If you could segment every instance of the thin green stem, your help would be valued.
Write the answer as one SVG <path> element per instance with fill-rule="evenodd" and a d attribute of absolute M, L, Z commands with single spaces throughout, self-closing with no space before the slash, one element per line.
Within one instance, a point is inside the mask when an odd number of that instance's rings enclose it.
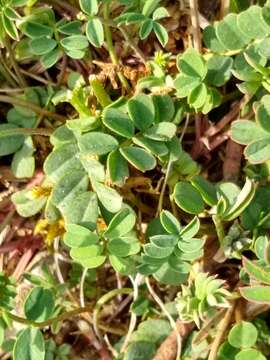
<path fill-rule="evenodd" d="M 9 54 L 9 58 L 12 66 L 17 76 L 19 84 L 22 87 L 26 87 L 27 85 L 26 81 L 20 70 L 20 69 L 16 61 L 16 60 L 13 55 L 13 50 L 11 46 L 10 41 L 8 37 L 6 37 L 5 40 L 5 45 Z"/>
<path fill-rule="evenodd" d="M 6 312 L 9 318 L 16 322 L 30 326 L 41 328 L 43 328 L 52 325 L 53 323 L 63 321 L 71 318 L 77 315 L 91 311 L 91 307 L 81 307 L 76 309 L 75 309 L 61 314 L 55 317 L 42 322 L 36 322 L 16 315 L 10 312 Z"/>
<path fill-rule="evenodd" d="M 67 118 L 63 116 L 53 112 L 47 110 L 40 107 L 36 105 L 19 98 L 14 97 L 5 95 L 0 95 L 0 102 L 9 103 L 13 105 L 16 105 L 24 107 L 29 109 L 35 112 L 36 113 L 46 116 L 58 121 L 65 122 Z"/>
<path fill-rule="evenodd" d="M 101 339 L 102 339 L 99 329 L 98 320 L 99 314 L 102 307 L 105 303 L 109 301 L 116 296 L 122 294 L 129 294 L 133 292 L 133 289 L 127 288 L 121 288 L 119 289 L 114 289 L 104 295 L 100 298 L 96 304 L 93 315 L 93 325 L 95 332 L 100 340 Z"/>
<path fill-rule="evenodd" d="M 42 128 L 11 128 L 9 129 L 0 130 L 0 138 L 5 137 L 19 135 L 23 135 L 30 136 L 35 135 L 46 136 L 50 136 L 54 130 Z"/>
<path fill-rule="evenodd" d="M 105 37 L 108 50 L 111 60 L 114 65 L 119 65 L 119 60 L 116 54 L 113 44 L 111 31 L 109 25 L 105 24 L 104 27 Z M 117 72 L 118 77 L 124 88 L 124 89 L 129 90 L 130 88 L 129 84 L 124 76 L 121 71 Z M 110 18 L 110 3 L 108 2 L 104 4 L 103 15 L 104 13 L 104 20 L 109 22 Z"/>
<path fill-rule="evenodd" d="M 212 217 L 216 230 L 220 246 L 221 246 L 222 250 L 224 250 L 224 241 L 225 233 L 222 221 L 221 220 L 218 215 L 213 215 L 213 217 Z"/>

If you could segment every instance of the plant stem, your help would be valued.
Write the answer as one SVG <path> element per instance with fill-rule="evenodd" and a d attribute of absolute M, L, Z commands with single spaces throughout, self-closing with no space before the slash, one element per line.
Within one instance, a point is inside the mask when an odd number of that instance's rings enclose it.
<path fill-rule="evenodd" d="M 50 136 L 54 130 L 42 128 L 12 128 L 10 129 L 0 130 L 0 138 L 5 137 L 19 135 L 24 135 L 28 136 L 35 135 L 46 136 Z"/>
<path fill-rule="evenodd" d="M 55 317 L 42 322 L 37 322 L 20 317 L 12 313 L 8 312 L 5 313 L 13 320 L 13 321 L 30 326 L 38 327 L 39 328 L 43 328 L 47 326 L 49 326 L 56 322 L 63 321 L 69 319 L 74 316 L 79 315 L 83 313 L 89 312 L 91 311 L 90 307 L 79 307 L 79 308 L 63 313 Z"/>
<path fill-rule="evenodd" d="M 114 297 L 121 294 L 129 294 L 133 292 L 133 290 L 129 288 L 122 288 L 118 289 L 114 289 L 104 295 L 100 298 L 96 304 L 93 315 L 93 326 L 96 334 L 101 341 L 102 337 L 100 333 L 98 323 L 98 319 L 101 308 L 105 303 L 109 301 Z"/>
<path fill-rule="evenodd" d="M 132 334 L 136 326 L 137 321 L 137 317 L 135 313 L 133 312 L 131 312 L 131 317 L 128 331 L 123 344 L 120 351 L 121 353 L 125 353 L 126 349 L 128 345 Z M 139 287 L 140 283 L 143 278 L 144 277 L 140 274 L 137 274 L 134 280 L 133 279 L 131 276 L 129 277 L 133 285 L 133 302 L 135 302 L 137 300 L 139 292 Z"/>
<path fill-rule="evenodd" d="M 200 52 L 201 52 L 201 34 L 200 30 L 198 6 L 198 1 L 196 0 L 189 0 L 190 6 L 190 14 L 192 27 L 193 37 L 193 44 L 194 48 Z"/>
<path fill-rule="evenodd" d="M 219 215 L 213 215 L 212 217 L 216 230 L 220 246 L 222 249 L 223 251 L 224 249 L 224 240 L 225 234 L 223 224 L 221 220 L 218 216 Z"/>
<path fill-rule="evenodd" d="M 118 66 L 119 64 L 119 60 L 116 54 L 113 44 L 111 31 L 109 25 L 105 24 L 104 27 L 105 37 L 110 57 L 113 64 Z M 130 87 L 126 79 L 120 70 L 117 73 L 120 81 L 124 89 L 128 91 Z M 104 5 L 104 11 L 103 9 L 104 18 L 105 22 L 110 20 L 110 4 L 111 3 L 107 2 Z"/>
<path fill-rule="evenodd" d="M 8 37 L 6 37 L 5 40 L 5 45 L 7 49 L 9 54 L 9 58 L 12 66 L 17 76 L 19 84 L 22 87 L 26 87 L 27 85 L 26 81 L 20 70 L 20 69 L 13 55 L 13 50 L 11 46 L 10 41 Z"/>
<path fill-rule="evenodd" d="M 230 321 L 236 305 L 236 301 L 234 301 L 231 305 L 231 306 L 227 311 L 223 319 L 219 324 L 219 326 L 213 342 L 211 348 L 209 355 L 208 360 L 216 360 L 217 358 L 217 353 L 220 345 L 222 341 L 225 334 L 226 330 L 229 325 Z"/>
<path fill-rule="evenodd" d="M 22 99 L 9 96 L 5 95 L 0 95 L 0 102 L 8 103 L 13 105 L 13 104 L 27 108 L 37 113 L 51 118 L 58 121 L 65 122 L 67 118 L 63 116 L 53 112 L 49 111 L 38 106 L 34 104 L 28 102 Z"/>
<path fill-rule="evenodd" d="M 176 322 L 174 320 L 170 314 L 167 310 L 164 304 L 154 290 L 151 285 L 148 277 L 146 277 L 145 281 L 148 289 L 151 295 L 156 302 L 160 307 L 164 314 L 168 319 L 172 328 L 175 330 L 177 338 L 177 353 L 176 358 L 177 360 L 180 359 L 182 346 L 182 340 L 178 330 Z"/>
<path fill-rule="evenodd" d="M 3 64 L 2 54 L 0 52 L 0 72 L 4 77 L 6 80 L 10 85 L 11 86 L 16 87 L 17 85 L 15 81 L 9 73 L 5 66 L 4 62 Z"/>
<path fill-rule="evenodd" d="M 157 218 L 162 210 L 163 206 L 163 201 L 166 189 L 168 179 L 170 175 L 172 169 L 173 161 L 171 160 L 169 160 L 167 167 L 165 176 L 161 191 L 160 193 L 158 205 L 156 215 Z"/>

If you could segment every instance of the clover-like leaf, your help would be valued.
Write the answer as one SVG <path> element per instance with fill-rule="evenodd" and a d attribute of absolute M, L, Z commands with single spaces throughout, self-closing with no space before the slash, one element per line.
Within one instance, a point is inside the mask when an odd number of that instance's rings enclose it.
<path fill-rule="evenodd" d="M 110 107 L 109 107 L 104 110 L 103 115 L 103 123 L 111 130 L 117 134 L 122 136 L 126 138 L 132 138 L 134 134 L 135 129 L 134 128 L 133 122 L 130 120 L 129 116 L 122 111 L 116 108 Z"/>
<path fill-rule="evenodd" d="M 113 136 L 100 132 L 91 132 L 81 136 L 78 141 L 78 145 L 82 153 L 89 156 L 95 155 L 97 156 L 106 154 L 114 150 L 118 147 L 118 142 Z"/>
<path fill-rule="evenodd" d="M 92 245 L 95 245 L 98 241 L 98 235 L 92 232 L 88 229 L 82 226 L 74 224 L 67 224 L 66 227 L 66 232 L 64 236 L 64 243 L 68 246 L 72 248 L 77 248 L 84 247 Z"/>
<path fill-rule="evenodd" d="M 244 321 L 241 321 L 241 322 L 233 326 L 233 327 L 230 331 L 228 336 L 228 340 L 231 345 L 237 348 L 242 348 L 242 347 L 246 348 L 252 346 L 256 343 L 258 334 L 258 332 L 256 328 L 252 323 Z"/>
<path fill-rule="evenodd" d="M 191 48 L 187 50 L 181 55 L 177 57 L 177 65 L 179 70 L 185 75 L 192 78 L 198 78 L 202 81 L 204 79 L 207 73 L 207 67 L 206 63 L 204 59 L 200 53 L 194 49 Z"/>
<path fill-rule="evenodd" d="M 28 327 L 21 332 L 16 340 L 13 350 L 13 360 L 44 360 L 45 354 L 45 344 L 43 336 L 40 330 L 36 328 L 32 327 Z"/>
<path fill-rule="evenodd" d="M 128 146 L 130 147 L 126 147 L 120 148 L 120 151 L 124 158 L 136 168 L 141 171 L 143 172 L 151 170 L 155 168 L 156 164 L 156 159 L 148 152 L 143 149 L 140 148 L 135 146 Z"/>
<path fill-rule="evenodd" d="M 27 319 L 32 320 L 36 322 L 42 322 L 49 319 L 53 314 L 55 307 L 55 301 L 53 293 L 50 289 L 45 289 L 41 287 L 36 287 L 31 290 L 26 299 L 24 305 L 24 312 Z"/>
<path fill-rule="evenodd" d="M 126 208 L 114 216 L 112 220 L 110 222 L 107 229 L 104 234 L 104 236 L 110 239 L 111 239 L 125 235 L 130 232 L 133 228 L 135 224 L 136 220 L 136 217 L 134 213 L 134 212 L 130 210 L 132 209 Z"/>
<path fill-rule="evenodd" d="M 104 42 L 104 33 L 103 26 L 100 20 L 96 18 L 93 19 L 87 22 L 86 27 L 86 34 L 89 41 L 93 46 L 98 47 L 98 48 L 102 46 Z"/>
<path fill-rule="evenodd" d="M 180 208 L 189 213 L 193 214 L 197 214 L 201 213 L 204 209 L 204 203 L 199 191 L 193 186 L 187 182 L 178 182 L 175 187 L 174 192 L 174 198 L 176 203 Z"/>
<path fill-rule="evenodd" d="M 131 118 L 134 123 L 134 124 L 138 129 L 143 131 L 145 130 L 153 124 L 155 117 L 155 109 L 152 98 L 151 97 L 141 93 L 141 94 L 136 95 L 129 100 L 128 103 L 128 111 Z"/>

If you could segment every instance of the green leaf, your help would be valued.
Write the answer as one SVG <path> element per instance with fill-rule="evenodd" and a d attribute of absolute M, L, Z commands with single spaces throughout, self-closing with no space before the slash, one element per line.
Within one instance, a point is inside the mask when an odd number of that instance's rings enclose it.
<path fill-rule="evenodd" d="M 141 25 L 140 29 L 139 34 L 140 39 L 143 40 L 147 38 L 151 32 L 153 28 L 154 22 L 150 19 L 146 19 Z"/>
<path fill-rule="evenodd" d="M 137 254 L 140 250 L 140 245 L 139 241 L 135 238 L 130 237 L 126 236 L 127 237 L 115 238 L 109 242 L 107 247 L 110 253 L 110 254 L 121 257 L 126 257 L 128 256 Z"/>
<path fill-rule="evenodd" d="M 162 19 L 166 17 L 169 17 L 170 15 L 166 8 L 164 7 L 158 7 L 154 12 L 152 16 L 153 20 L 158 20 Z"/>
<path fill-rule="evenodd" d="M 78 145 L 82 153 L 89 156 L 93 156 L 91 155 L 98 156 L 103 155 L 115 150 L 118 146 L 118 142 L 113 136 L 100 132 L 91 132 L 81 136 L 78 141 Z"/>
<path fill-rule="evenodd" d="M 108 107 L 103 112 L 103 114 L 102 119 L 104 124 L 111 130 L 117 134 L 126 138 L 132 138 L 134 134 L 135 131 L 133 123 L 130 119 L 129 116 L 122 111 L 116 108 Z"/>
<path fill-rule="evenodd" d="M 258 335 L 257 329 L 256 328 L 252 323 L 244 321 L 241 321 L 241 322 L 233 326 L 229 333 L 228 338 L 229 343 L 234 347 L 238 348 L 242 348 L 242 347 L 246 348 L 252 346 L 256 343 Z"/>
<path fill-rule="evenodd" d="M 117 150 L 112 152 L 108 155 L 107 162 L 107 167 L 110 179 L 114 185 L 122 186 L 125 182 L 129 175 L 129 171 L 128 164 L 126 160 L 121 154 L 118 149 Z"/>
<path fill-rule="evenodd" d="M 179 234 L 179 233 L 181 230 L 181 226 L 179 222 L 175 217 L 175 216 L 170 213 L 170 212 L 166 210 L 162 210 L 161 214 L 160 215 L 160 220 L 162 225 L 167 232 L 171 234 Z"/>
<path fill-rule="evenodd" d="M 177 271 L 173 268 L 167 263 L 164 263 L 153 275 L 156 280 L 164 284 L 178 286 L 183 283 L 187 281 L 188 275 L 188 273 L 184 273 Z"/>
<path fill-rule="evenodd" d="M 74 247 L 70 250 L 70 254 L 71 258 L 79 262 L 84 261 L 90 258 L 94 258 L 101 255 L 103 251 L 103 246 L 99 245 L 91 245 L 87 246 L 79 247 Z"/>
<path fill-rule="evenodd" d="M 64 125 L 59 127 L 55 130 L 54 131 L 50 137 L 50 141 L 53 146 L 56 147 L 62 146 L 62 145 L 70 143 L 75 143 L 76 141 L 76 139 L 72 131 L 68 129 L 66 125 Z"/>
<path fill-rule="evenodd" d="M 170 95 L 164 94 L 166 95 L 157 95 L 153 96 L 153 100 L 155 109 L 155 115 L 156 113 L 155 120 L 157 122 L 168 122 L 172 121 L 175 111 L 174 103 Z"/>
<path fill-rule="evenodd" d="M 153 25 L 153 29 L 160 43 L 164 48 L 168 42 L 169 39 L 167 31 L 165 27 L 157 22 L 154 22 Z"/>
<path fill-rule="evenodd" d="M 264 286 L 253 286 L 251 287 L 244 287 L 240 288 L 240 292 L 242 296 L 243 297 L 249 301 L 261 304 L 270 304 L 270 287 Z"/>
<path fill-rule="evenodd" d="M 203 34 L 203 40 L 207 48 L 211 50 L 215 53 L 224 53 L 226 52 L 226 48 L 222 45 L 218 38 L 217 38 L 215 26 L 209 25 L 204 29 Z"/>
<path fill-rule="evenodd" d="M 216 205 L 217 201 L 217 195 L 215 186 L 211 183 L 202 177 L 203 176 L 196 175 L 191 178 L 191 182 L 194 187 L 198 190 L 203 198 L 203 199 L 208 205 L 212 206 Z"/>
<path fill-rule="evenodd" d="M 120 151 L 124 158 L 136 168 L 141 171 L 143 172 L 151 170 L 155 168 L 156 164 L 156 159 L 148 152 L 138 147 L 134 146 L 128 146 L 130 147 L 126 147 L 120 148 Z"/>
<path fill-rule="evenodd" d="M 230 221 L 234 219 L 240 215 L 249 204 L 251 201 L 255 193 L 255 185 L 253 181 L 248 178 L 246 178 L 246 180 L 245 184 L 243 188 L 235 200 L 234 204 L 225 213 L 222 217 L 222 219 L 226 221 Z"/>
<path fill-rule="evenodd" d="M 93 231 L 96 227 L 96 223 L 98 218 L 98 208 L 97 195 L 92 192 L 84 192 L 80 194 L 75 198 L 71 200 L 70 205 L 65 208 L 62 212 L 64 219 L 66 224 L 75 224 L 80 225 L 89 229 Z"/>
<path fill-rule="evenodd" d="M 188 97 L 188 103 L 194 107 L 196 109 L 198 109 L 202 107 L 205 103 L 207 99 L 208 94 L 208 90 L 205 84 L 203 83 L 202 83 L 191 91 Z"/>
<path fill-rule="evenodd" d="M 137 95 L 136 95 L 129 100 L 128 103 L 128 111 L 131 118 L 134 123 L 134 124 L 138 129 L 143 131 L 150 127 L 153 123 L 155 118 L 155 110 L 152 98 L 142 93 Z"/>
<path fill-rule="evenodd" d="M 39 329 L 28 327 L 20 333 L 16 340 L 15 345 L 13 351 L 13 360 L 45 360 L 45 345 L 42 333 Z"/>
<path fill-rule="evenodd" d="M 250 41 L 250 37 L 245 35 L 238 26 L 237 18 L 237 14 L 229 14 L 221 21 L 217 24 L 216 31 L 216 35 L 220 43 L 229 51 L 240 50 L 245 47 L 246 44 Z"/>
<path fill-rule="evenodd" d="M 178 56 L 177 61 L 177 65 L 179 70 L 185 75 L 192 78 L 198 78 L 202 81 L 204 79 L 207 73 L 207 68 L 206 63 L 204 59 L 200 53 L 196 50 L 192 48 L 187 49 L 182 55 Z"/>
<path fill-rule="evenodd" d="M 105 180 L 105 172 L 104 165 L 102 164 L 97 160 L 90 157 L 86 155 L 80 155 L 79 157 L 82 164 L 84 168 L 87 172 L 92 182 L 93 179 L 99 182 L 104 182 Z"/>
<path fill-rule="evenodd" d="M 270 159 L 270 136 L 267 138 L 263 138 L 257 141 L 255 141 L 248 145 L 244 151 L 244 153 L 247 159 L 253 164 L 257 164 L 262 163 Z"/>
<path fill-rule="evenodd" d="M 53 315 L 55 307 L 55 301 L 53 293 L 50 289 L 45 289 L 41 287 L 36 287 L 31 290 L 26 299 L 24 305 L 24 312 L 27 319 L 37 322 L 42 322 L 48 320 Z"/>
<path fill-rule="evenodd" d="M 235 356 L 235 360 L 267 360 L 265 356 L 259 351 L 254 349 L 243 349 Z"/>
<path fill-rule="evenodd" d="M 200 221 L 198 217 L 194 217 L 191 222 L 184 227 L 180 232 L 180 237 L 187 241 L 191 240 L 198 232 L 200 228 Z"/>
<path fill-rule="evenodd" d="M 239 351 L 239 350 L 231 346 L 228 342 L 229 341 L 225 341 L 220 347 L 218 351 L 218 360 L 229 360 L 232 356 L 233 360 L 235 356 Z"/>
<path fill-rule="evenodd" d="M 247 145 L 260 139 L 266 138 L 270 134 L 261 128 L 254 122 L 249 120 L 237 120 L 232 123 L 231 132 L 231 136 L 234 141 L 241 144 L 246 145 Z"/>
<path fill-rule="evenodd" d="M 98 12 L 98 1 L 96 0 L 79 0 L 80 7 L 82 11 L 88 15 L 92 15 L 92 16 L 97 14 Z"/>
<path fill-rule="evenodd" d="M 35 150 L 33 146 L 34 146 L 31 137 L 27 137 L 21 149 L 16 152 L 12 160 L 11 167 L 13 174 L 18 178 L 29 178 L 33 176 L 35 168 L 35 159 L 33 155 L 33 154 Z"/>
<path fill-rule="evenodd" d="M 157 7 L 161 0 L 146 0 L 144 3 L 143 9 L 142 10 L 142 14 L 147 17 L 149 17 Z"/>
<path fill-rule="evenodd" d="M 255 247 L 255 252 L 257 256 L 260 260 L 264 260 L 265 250 L 267 248 L 268 244 L 268 239 L 266 235 L 262 236 L 260 236 L 256 239 L 254 249 Z"/>
<path fill-rule="evenodd" d="M 262 9 L 260 6 L 254 5 L 252 6 L 251 6 L 246 10 L 239 14 L 237 20 L 238 25 L 242 32 L 251 39 L 261 39 L 267 36 L 270 32 L 270 27 L 268 27 L 262 16 Z M 254 28 L 254 23 L 256 23 L 256 25 Z"/>
<path fill-rule="evenodd" d="M 170 246 L 168 247 L 162 247 L 155 245 L 151 243 L 152 244 L 148 244 L 144 245 L 144 251 L 147 256 L 157 259 L 162 259 L 166 258 L 170 255 L 171 255 L 174 249 L 175 248 Z"/>
<path fill-rule="evenodd" d="M 51 37 L 53 33 L 53 28 L 49 26 L 37 22 L 33 22 L 29 21 L 29 22 L 24 23 L 21 28 L 21 29 L 25 34 L 31 38 L 38 38 L 42 36 L 47 36 Z"/>
<path fill-rule="evenodd" d="M 268 137 L 270 134 L 270 97 L 268 94 L 261 99 L 261 103 L 257 106 L 256 111 L 256 120 L 262 128 L 264 130 L 268 132 Z"/>
<path fill-rule="evenodd" d="M 97 244 L 97 243 L 99 239 L 98 235 L 92 232 L 88 229 L 82 226 L 74 224 L 67 224 L 66 227 L 66 232 L 63 239 L 65 244 L 70 247 L 73 248 L 79 248 Z"/>
<path fill-rule="evenodd" d="M 110 222 L 107 229 L 104 234 L 104 236 L 110 239 L 111 239 L 125 235 L 132 230 L 136 222 L 136 217 L 134 211 L 132 211 L 128 208 L 125 208 L 114 216 L 112 220 Z"/>
<path fill-rule="evenodd" d="M 47 197 L 43 196 L 37 198 L 33 197 L 32 192 L 31 190 L 26 189 L 17 192 L 12 195 L 11 198 L 12 202 L 14 203 L 16 207 L 16 212 L 23 217 L 29 217 L 34 215 L 38 213 L 44 206 L 47 200 Z"/>
<path fill-rule="evenodd" d="M 44 172 L 52 181 L 56 182 L 69 172 L 72 171 L 83 171 L 83 167 L 78 157 L 79 150 L 76 144 L 67 144 L 61 146 L 57 148 L 49 154 L 44 163 Z"/>
<path fill-rule="evenodd" d="M 180 208 L 186 212 L 193 214 L 197 214 L 201 213 L 204 209 L 204 203 L 199 191 L 193 186 L 187 182 L 178 182 L 175 187 L 174 189 L 174 193 L 173 195 L 176 203 Z"/>
<path fill-rule="evenodd" d="M 182 97 L 186 97 L 190 94 L 192 90 L 199 86 L 201 82 L 201 80 L 199 77 L 195 77 L 187 76 L 183 74 L 180 74 L 179 76 L 178 74 L 174 82 L 174 87 L 176 88 L 177 92 L 177 96 L 181 98 Z"/>
<path fill-rule="evenodd" d="M 150 152 L 154 155 L 158 157 L 161 156 L 168 154 L 168 148 L 165 143 L 160 141 L 152 140 L 146 137 L 142 136 L 137 136 L 132 139 L 134 144 L 144 148 L 145 149 Z"/>
<path fill-rule="evenodd" d="M 66 125 L 66 127 L 70 130 L 75 132 L 78 131 L 81 133 L 88 132 L 93 129 L 96 125 L 98 121 L 98 119 L 97 118 L 93 116 L 88 116 L 90 117 L 81 117 L 77 119 L 69 120 L 67 120 Z"/>
<path fill-rule="evenodd" d="M 80 35 L 81 33 L 80 26 L 81 28 L 81 23 L 82 22 L 74 20 L 76 21 L 69 21 L 66 23 L 65 23 L 58 27 L 58 31 L 63 34 L 68 35 Z"/>
<path fill-rule="evenodd" d="M 42 55 L 50 52 L 57 46 L 57 42 L 53 39 L 43 36 L 41 37 L 35 38 L 31 40 L 29 44 L 32 52 L 35 55 Z"/>
<path fill-rule="evenodd" d="M 171 235 L 165 234 L 167 235 L 163 234 L 161 235 L 157 235 L 150 237 L 150 241 L 152 245 L 153 244 L 158 247 L 164 248 L 173 247 L 177 244 L 178 238 L 178 236 L 174 234 L 169 234 Z"/>
<path fill-rule="evenodd" d="M 86 27 L 86 35 L 89 41 L 93 46 L 98 47 L 98 48 L 102 46 L 104 42 L 104 33 L 103 26 L 100 20 L 96 18 L 87 22 Z"/>
<path fill-rule="evenodd" d="M 47 69 L 51 67 L 56 64 L 61 57 L 62 55 L 62 51 L 59 49 L 61 48 L 56 48 L 54 49 L 48 53 L 44 54 L 41 58 L 41 62 L 45 69 Z"/>
<path fill-rule="evenodd" d="M 124 359 L 122 360 L 149 360 L 153 359 L 154 356 L 156 351 L 156 347 L 154 343 L 149 341 L 145 341 L 141 340 L 143 341 L 138 341 L 130 343 L 130 345 L 128 346 L 124 355 Z"/>
<path fill-rule="evenodd" d="M 4 13 L 1 13 L 1 18 L 3 26 L 7 34 L 13 39 L 18 41 L 19 40 L 19 36 L 17 28 L 14 22 L 4 15 Z"/>
<path fill-rule="evenodd" d="M 195 239 L 195 238 L 191 240 L 193 241 L 186 242 L 181 240 L 178 243 L 178 248 L 185 253 L 191 253 L 202 249 L 204 245 L 205 241 L 201 239 Z"/>
<path fill-rule="evenodd" d="M 176 133 L 176 125 L 172 123 L 168 122 L 161 122 L 159 123 L 154 125 L 150 128 L 148 129 L 144 132 L 144 136 L 153 140 L 160 141 L 167 141 L 171 140 Z"/>
<path fill-rule="evenodd" d="M 116 190 L 97 182 L 92 181 L 92 185 L 97 194 L 99 200 L 106 209 L 112 213 L 116 213 L 117 212 L 121 209 L 122 205 L 122 198 L 118 193 Z"/>
<path fill-rule="evenodd" d="M 268 285 L 270 284 L 270 272 L 264 269 L 265 268 L 261 266 L 255 262 L 248 259 L 244 257 L 243 260 L 243 266 L 246 272 L 253 278 L 258 281 Z"/>
<path fill-rule="evenodd" d="M 80 260 L 79 263 L 84 267 L 89 269 L 93 269 L 99 267 L 104 264 L 105 260 L 106 260 L 106 256 L 97 256 L 95 257 L 87 258 L 83 260 Z"/>
<path fill-rule="evenodd" d="M 210 84 L 218 87 L 223 85 L 230 79 L 233 62 L 232 58 L 226 56 L 214 55 L 208 60 L 207 64 L 208 72 L 207 71 L 206 81 Z"/>
<path fill-rule="evenodd" d="M 115 271 L 120 273 L 124 275 L 130 275 L 134 274 L 135 270 L 135 266 L 134 261 L 130 258 L 124 258 L 117 256 L 113 255 L 109 255 L 109 260 L 112 266 Z"/>
<path fill-rule="evenodd" d="M 61 45 L 68 50 L 82 50 L 88 47 L 88 42 L 86 37 L 82 35 L 72 35 L 65 38 L 60 41 Z"/>
<path fill-rule="evenodd" d="M 52 201 L 54 205 L 58 207 L 61 211 L 65 211 L 69 207 L 71 202 L 76 199 L 76 197 L 87 190 L 89 181 L 87 176 L 85 172 L 81 171 L 73 171 L 68 173 L 58 181 L 53 189 L 52 194 Z"/>
<path fill-rule="evenodd" d="M 4 123 L 6 124 L 0 124 L 0 134 L 1 138 L 0 143 L 0 156 L 5 156 L 11 154 L 15 152 L 23 145 L 25 138 L 23 135 L 1 136 L 1 131 L 4 135 L 5 130 L 18 128 L 17 127 L 17 126 L 12 124 L 8 124 Z"/>

